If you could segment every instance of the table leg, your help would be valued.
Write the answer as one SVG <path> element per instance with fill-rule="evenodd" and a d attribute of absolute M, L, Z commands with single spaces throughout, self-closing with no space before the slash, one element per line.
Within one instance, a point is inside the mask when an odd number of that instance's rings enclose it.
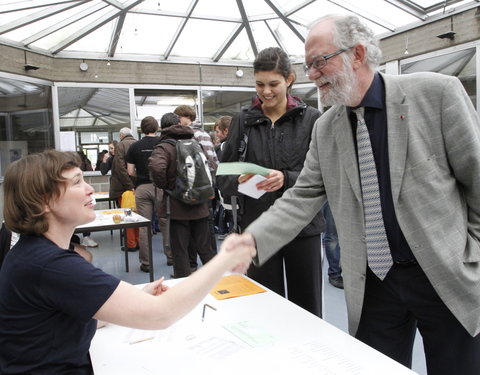
<path fill-rule="evenodd" d="M 153 259 L 152 242 L 152 228 L 151 223 L 148 223 L 147 229 L 148 237 L 148 244 L 149 260 L 150 268 L 149 266 L 150 282 L 153 282 L 154 280 L 154 269 L 153 271 L 154 265 Z"/>
<path fill-rule="evenodd" d="M 126 230 L 127 229 L 121 229 L 120 232 L 121 241 L 121 245 L 123 248 L 124 249 L 125 261 L 126 272 L 129 272 L 129 263 L 127 241 L 126 235 L 127 237 Z M 123 241 L 123 245 L 122 243 Z"/>

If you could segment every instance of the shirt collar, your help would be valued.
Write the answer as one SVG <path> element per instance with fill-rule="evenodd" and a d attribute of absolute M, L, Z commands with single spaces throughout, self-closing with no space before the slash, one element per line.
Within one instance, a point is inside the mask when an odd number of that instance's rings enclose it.
<path fill-rule="evenodd" d="M 350 113 L 352 109 L 360 107 L 373 108 L 382 110 L 385 106 L 384 83 L 379 73 L 375 72 L 372 83 L 361 102 L 357 107 L 347 107 L 347 112 Z"/>

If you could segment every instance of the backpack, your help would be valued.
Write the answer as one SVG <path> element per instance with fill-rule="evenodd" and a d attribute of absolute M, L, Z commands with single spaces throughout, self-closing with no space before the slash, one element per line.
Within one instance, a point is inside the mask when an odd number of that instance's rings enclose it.
<path fill-rule="evenodd" d="M 194 205 L 204 203 L 214 198 L 214 192 L 211 175 L 207 159 L 199 143 L 194 139 L 181 139 L 177 140 L 171 139 L 167 139 L 160 141 L 176 145 L 176 175 L 175 188 L 172 190 L 165 190 L 170 196 L 186 204 Z"/>

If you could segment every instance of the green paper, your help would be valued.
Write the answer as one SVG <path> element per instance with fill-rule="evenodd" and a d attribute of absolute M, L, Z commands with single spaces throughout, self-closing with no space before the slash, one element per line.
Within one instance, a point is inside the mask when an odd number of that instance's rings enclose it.
<path fill-rule="evenodd" d="M 249 321 L 234 322 L 236 323 L 225 324 L 224 327 L 226 329 L 243 341 L 252 347 L 259 347 L 263 346 L 272 345 L 276 341 L 275 337 L 270 334 L 264 327 L 260 326 L 253 322 Z"/>
<path fill-rule="evenodd" d="M 241 162 L 223 162 L 225 163 L 220 163 L 217 169 L 216 175 L 231 175 L 252 174 L 256 174 L 266 176 L 270 173 L 270 169 L 257 165 L 253 163 Z"/>

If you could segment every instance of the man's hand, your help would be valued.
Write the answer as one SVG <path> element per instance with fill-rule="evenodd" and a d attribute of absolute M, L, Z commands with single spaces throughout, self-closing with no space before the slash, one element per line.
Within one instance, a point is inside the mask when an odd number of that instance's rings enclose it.
<path fill-rule="evenodd" d="M 252 249 L 251 255 L 252 259 L 256 254 L 256 243 L 252 235 L 248 232 L 240 235 L 235 233 L 230 235 L 223 241 L 222 246 L 227 251 L 235 251 L 236 248 L 240 246 L 246 246 Z M 242 273 L 246 273 L 247 270 L 251 262 L 239 264 L 233 269 L 232 268 L 232 272 Z"/>

